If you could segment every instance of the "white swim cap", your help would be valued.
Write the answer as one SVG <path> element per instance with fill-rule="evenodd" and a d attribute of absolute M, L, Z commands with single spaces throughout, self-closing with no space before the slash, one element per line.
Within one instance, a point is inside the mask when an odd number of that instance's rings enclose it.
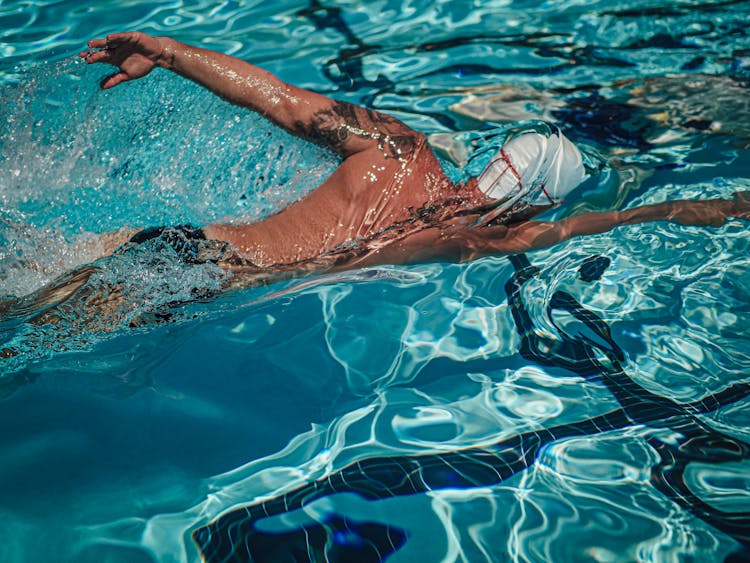
<path fill-rule="evenodd" d="M 558 205 L 568 193 L 581 183 L 585 176 L 581 152 L 557 129 L 548 136 L 535 132 L 526 132 L 512 139 L 503 146 L 478 178 L 478 188 L 486 195 L 494 199 L 501 200 L 500 206 L 491 214 L 495 217 L 519 202 L 523 205 L 548 204 Z"/>

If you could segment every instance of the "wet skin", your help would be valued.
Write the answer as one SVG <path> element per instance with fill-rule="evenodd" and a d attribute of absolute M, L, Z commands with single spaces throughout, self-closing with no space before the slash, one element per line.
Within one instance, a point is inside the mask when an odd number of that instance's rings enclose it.
<path fill-rule="evenodd" d="M 89 63 L 107 63 L 118 69 L 103 80 L 100 87 L 107 89 L 148 74 L 155 67 L 167 68 L 205 87 L 230 102 L 256 111 L 277 125 L 304 138 L 331 148 L 344 158 L 333 174 L 310 194 L 275 215 L 258 222 L 237 225 L 213 224 L 202 227 L 208 239 L 229 242 L 235 253 L 217 262 L 224 268 L 239 271 L 286 271 L 303 264 L 316 264 L 323 269 L 345 269 L 389 263 L 408 263 L 441 260 L 464 261 L 489 255 L 518 252 L 550 246 L 574 236 L 605 232 L 617 226 L 648 221 L 669 220 L 685 225 L 719 226 L 729 217 L 750 218 L 750 199 L 741 193 L 732 200 L 687 201 L 679 200 L 622 211 L 583 214 L 556 222 L 523 220 L 507 225 L 475 226 L 476 218 L 493 202 L 478 190 L 475 178 L 464 184 L 454 184 L 446 176 L 423 135 L 391 116 L 295 87 L 249 63 L 224 54 L 137 32 L 127 32 L 89 41 L 89 50 L 79 55 Z M 134 233 L 127 230 L 110 235 L 104 249 L 111 252 Z"/>
<path fill-rule="evenodd" d="M 730 217 L 750 219 L 750 195 L 737 193 L 732 200 L 672 201 L 625 210 L 581 214 L 556 221 L 529 220 L 544 207 L 532 207 L 502 223 L 478 226 L 477 221 L 494 203 L 477 189 L 476 178 L 459 185 L 449 181 L 423 135 L 393 117 L 286 84 L 266 71 L 234 57 L 137 32 L 127 32 L 89 41 L 89 50 L 80 54 L 89 64 L 109 63 L 118 69 L 100 83 L 104 90 L 146 75 L 157 66 L 169 69 L 203 86 L 231 102 L 257 112 L 288 131 L 338 152 L 344 160 L 328 179 L 307 196 L 266 220 L 245 224 L 213 224 L 202 227 L 209 240 L 200 246 L 209 261 L 232 273 L 224 282 L 223 289 L 270 283 L 285 278 L 386 264 L 403 264 L 436 261 L 463 262 L 490 255 L 511 254 L 551 246 L 573 237 L 604 232 L 621 225 L 666 220 L 684 225 L 720 226 Z M 139 324 L 143 319 L 133 317 L 121 287 L 89 284 L 90 277 L 99 269 L 95 259 L 129 248 L 123 246 L 140 229 L 125 229 L 99 236 L 87 253 L 92 263 L 78 267 L 24 298 L 0 303 L 0 316 L 26 317 L 32 325 L 58 324 L 60 306 L 76 311 L 73 329 L 115 330 L 124 323 Z M 16 349 L 2 349 L 0 357 L 17 355 Z"/>

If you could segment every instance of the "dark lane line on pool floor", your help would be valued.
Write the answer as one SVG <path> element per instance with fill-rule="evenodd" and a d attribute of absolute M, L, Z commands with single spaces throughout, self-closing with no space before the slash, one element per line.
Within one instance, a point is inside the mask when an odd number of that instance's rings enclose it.
<path fill-rule="evenodd" d="M 750 446 L 711 427 L 697 417 L 750 396 L 750 383 L 736 383 L 694 402 L 683 404 L 650 392 L 635 382 L 623 369 L 624 353 L 612 338 L 607 324 L 568 293 L 557 291 L 546 307 L 551 320 L 553 309 L 565 311 L 583 323 L 593 336 L 573 338 L 560 329 L 560 340 L 540 335 L 522 297 L 521 287 L 540 272 L 523 254 L 510 257 L 516 273 L 504 284 L 509 305 L 521 340 L 518 354 L 537 364 L 568 370 L 586 379 L 603 383 L 622 407 L 589 419 L 516 435 L 486 447 L 473 447 L 446 453 L 426 455 L 379 457 L 361 460 L 316 481 L 269 500 L 230 511 L 213 522 L 194 531 L 193 537 L 207 561 L 241 560 L 270 561 L 299 543 L 289 541 L 288 534 L 275 534 L 258 530 L 254 522 L 301 508 L 320 498 L 339 493 L 355 493 L 369 500 L 378 500 L 445 489 L 495 486 L 533 465 L 540 451 L 553 442 L 576 436 L 591 436 L 636 425 L 669 430 L 682 436 L 670 444 L 653 436 L 645 439 L 662 460 L 651 469 L 650 483 L 663 495 L 698 518 L 735 539 L 743 547 L 728 557 L 727 561 L 742 561 L 750 557 L 750 512 L 724 512 L 711 506 L 692 492 L 685 481 L 685 472 L 690 462 L 734 462 L 750 460 Z M 369 530 L 374 536 L 357 536 L 355 543 L 362 548 L 360 555 L 370 560 L 375 552 L 382 558 L 400 547 L 401 531 L 393 527 L 347 523 L 346 530 Z M 326 553 L 330 548 L 340 555 L 341 546 L 336 541 L 342 526 L 323 523 L 299 529 L 306 540 L 306 553 Z M 591 256 L 581 267 L 581 278 L 598 279 L 608 263 Z M 320 526 L 329 531 L 321 536 Z M 604 355 L 608 365 L 599 360 Z"/>

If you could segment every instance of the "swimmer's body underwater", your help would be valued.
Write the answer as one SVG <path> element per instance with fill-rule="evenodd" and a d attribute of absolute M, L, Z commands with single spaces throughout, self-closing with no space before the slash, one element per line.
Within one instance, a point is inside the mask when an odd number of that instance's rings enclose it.
<path fill-rule="evenodd" d="M 400 264 L 434 261 L 466 261 L 489 255 L 515 253 L 547 247 L 576 236 L 605 232 L 617 226 L 664 219 L 686 225 L 721 226 L 728 217 L 750 218 L 750 198 L 743 192 L 730 200 L 672 201 L 621 211 L 585 213 L 554 222 L 528 219 L 556 204 L 585 178 L 580 153 L 562 133 L 524 133 L 507 142 L 480 176 L 459 184 L 450 181 L 423 136 L 393 117 L 286 84 L 265 70 L 228 55 L 137 32 L 125 32 L 89 41 L 89 50 L 78 55 L 89 63 L 109 63 L 118 69 L 100 83 L 104 90 L 146 75 L 156 67 L 167 68 L 203 86 L 232 103 L 249 108 L 296 135 L 331 148 L 344 159 L 330 177 L 309 194 L 266 220 L 245 224 L 211 224 L 198 228 L 190 226 L 121 231 L 101 236 L 101 252 L 108 255 L 157 236 L 174 248 L 185 261 L 210 261 L 236 274 L 228 285 L 248 285 L 303 273 L 344 270 L 382 264 Z"/>

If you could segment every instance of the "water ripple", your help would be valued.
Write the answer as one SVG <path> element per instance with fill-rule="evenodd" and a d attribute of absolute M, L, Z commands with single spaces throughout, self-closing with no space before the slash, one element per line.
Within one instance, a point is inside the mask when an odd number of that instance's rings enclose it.
<path fill-rule="evenodd" d="M 0 9 L 0 165 L 0 294 L 24 295 L 85 259 L 74 251 L 79 236 L 120 226 L 256 218 L 272 213 L 320 182 L 337 162 L 330 154 L 302 144 L 166 72 L 104 94 L 95 88 L 105 71 L 69 61 L 90 37 L 134 27 L 246 57 L 304 87 L 390 111 L 428 134 L 451 162 L 475 172 L 506 132 L 534 118 L 558 122 L 585 149 L 587 166 L 602 173 L 582 187 L 579 198 L 547 217 L 680 198 L 726 197 L 749 186 L 746 154 L 750 132 L 747 3 L 659 4 L 595 2 L 430 1 L 322 2 L 130 2 L 100 4 L 4 2 Z M 24 510 L 3 509 L 7 557 L 18 560 L 58 558 L 100 560 L 198 560 L 189 533 L 230 509 L 275 496 L 334 473 L 352 463 L 384 456 L 422 456 L 488 446 L 524 433 L 591 419 L 621 407 L 603 383 L 551 366 L 531 365 L 519 355 L 520 339 L 503 288 L 514 270 L 502 256 L 462 265 L 442 264 L 384 269 L 286 284 L 184 307 L 191 322 L 109 335 L 79 310 L 65 310 L 56 334 L 35 331 L 24 320 L 43 311 L 28 302 L 0 327 L 19 346 L 36 338 L 40 354 L 12 365 L 18 377 L 3 380 L 4 411 L 22 416 L 24 393 L 72 388 L 34 411 L 34 424 L 12 423 L 13 462 L 0 468 L 4 478 L 38 467 L 57 467 L 62 450 L 49 443 L 58 433 L 34 434 L 36 425 L 67 423 L 92 388 L 107 417 L 87 419 L 89 429 L 58 434 L 76 451 L 106 441 L 87 432 L 112 422 L 107 444 L 122 433 L 142 431 L 132 455 L 142 485 L 133 493 L 133 474 L 109 468 L 96 446 L 85 451 L 97 477 L 78 479 L 75 504 L 53 490 L 64 471 L 51 476 L 44 520 L 23 497 Z M 399 557 L 405 560 L 633 561 L 721 560 L 738 545 L 659 492 L 649 480 L 660 459 L 654 443 L 674 445 L 685 436 L 672 430 L 627 426 L 619 430 L 559 439 L 540 449 L 531 466 L 496 485 L 444 490 L 372 502 L 346 494 L 331 495 L 288 517 L 290 522 L 320 520 L 332 512 L 380 518 L 411 533 Z M 623 371 L 647 391 L 685 403 L 746 381 L 749 367 L 747 224 L 733 221 L 716 230 L 654 224 L 625 227 L 533 254 L 541 272 L 523 286 L 523 297 L 537 332 L 554 342 L 579 330 L 549 303 L 563 291 L 611 326 L 613 341 L 624 349 Z M 116 309 L 119 327 L 151 307 L 220 286 L 221 271 L 179 267 L 158 252 L 100 262 L 94 282 L 127 285 L 127 305 Z M 141 477 L 156 453 L 140 446 L 148 431 L 120 413 L 157 397 L 181 416 L 168 440 L 213 455 L 234 451 L 233 465 L 190 478 L 173 468 Z M 683 476 L 688 489 L 709 505 L 730 512 L 748 511 L 747 464 L 691 462 Z M 696 419 L 715 431 L 748 440 L 748 401 L 739 401 Z M 606 257 L 611 263 L 599 280 L 584 281 L 578 270 L 587 257 Z M 82 378 L 87 393 L 76 393 L 75 378 Z M 599 345 L 595 359 L 612 363 Z M 89 285 L 81 303 L 97 292 Z"/>

